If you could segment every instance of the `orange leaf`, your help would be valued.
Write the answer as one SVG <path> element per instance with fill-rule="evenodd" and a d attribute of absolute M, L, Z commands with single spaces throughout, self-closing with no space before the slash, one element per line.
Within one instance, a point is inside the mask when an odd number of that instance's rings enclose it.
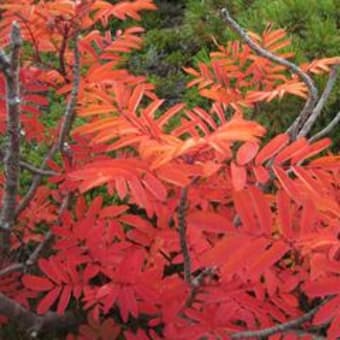
<path fill-rule="evenodd" d="M 310 144 L 306 145 L 305 147 L 300 150 L 300 152 L 295 155 L 291 160 L 291 164 L 296 164 L 301 162 L 307 158 L 311 157 L 319 153 L 330 146 L 332 142 L 329 138 L 325 138 L 323 139 L 318 141 L 310 145 Z"/>
<path fill-rule="evenodd" d="M 293 157 L 303 148 L 307 145 L 308 142 L 307 142 L 305 138 L 300 138 L 289 145 L 281 151 L 276 155 L 274 160 L 274 164 L 277 165 L 281 164 Z"/>
<path fill-rule="evenodd" d="M 291 239 L 294 237 L 294 233 L 293 229 L 292 220 L 293 219 L 292 214 L 291 208 L 290 199 L 286 192 L 282 190 L 280 190 L 277 194 L 276 198 L 276 202 L 278 211 L 278 220 L 280 225 L 280 229 L 282 234 L 289 239 Z"/>
<path fill-rule="evenodd" d="M 158 125 L 161 129 L 162 128 L 168 123 L 171 118 L 184 108 L 185 104 L 180 103 L 175 105 L 169 109 L 164 113 L 161 116 L 158 120 Z"/>
<path fill-rule="evenodd" d="M 252 168 L 254 172 L 257 182 L 262 183 L 260 184 L 265 184 L 270 178 L 270 177 L 269 173 L 267 169 L 261 165 L 257 165 L 259 166 L 255 166 Z"/>
<path fill-rule="evenodd" d="M 260 165 L 271 158 L 281 150 L 284 146 L 288 144 L 289 140 L 289 138 L 288 134 L 283 133 L 285 134 L 280 134 L 275 137 L 267 144 L 263 147 L 256 157 L 255 162 L 256 165 Z"/>
<path fill-rule="evenodd" d="M 259 145 L 258 143 L 250 142 L 246 142 L 238 149 L 236 157 L 236 162 L 237 160 L 238 165 L 244 165 L 248 163 L 254 158 L 257 153 L 259 149 Z"/>
<path fill-rule="evenodd" d="M 317 188 L 317 183 L 311 176 L 309 172 L 303 169 L 303 167 L 299 166 L 292 166 L 291 168 L 295 174 L 304 184 L 308 190 L 312 192 L 317 195 L 318 195 L 319 192 Z"/>
<path fill-rule="evenodd" d="M 138 85 L 134 90 L 131 97 L 130 97 L 128 105 L 128 111 L 131 112 L 135 112 L 144 94 L 144 86 L 142 85 Z"/>
<path fill-rule="evenodd" d="M 247 173 L 246 168 L 242 166 L 238 166 L 233 162 L 232 161 L 230 165 L 231 173 L 232 183 L 235 191 L 239 191 L 243 189 L 245 187 L 247 179 Z"/>

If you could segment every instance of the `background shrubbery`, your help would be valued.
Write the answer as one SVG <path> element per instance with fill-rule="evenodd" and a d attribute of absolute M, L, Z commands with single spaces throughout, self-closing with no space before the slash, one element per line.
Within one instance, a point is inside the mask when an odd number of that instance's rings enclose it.
<path fill-rule="evenodd" d="M 236 39 L 235 34 L 227 27 L 219 15 L 219 11 L 222 7 L 227 5 L 233 15 L 243 27 L 258 33 L 263 31 L 268 23 L 272 23 L 275 28 L 283 28 L 287 30 L 292 40 L 292 51 L 296 56 L 294 60 L 298 63 L 310 61 L 316 58 L 336 56 L 340 54 L 340 0 L 334 0 L 218 0 L 173 0 L 169 1 L 160 0 L 156 1 L 159 11 L 145 13 L 142 24 L 146 31 L 143 50 L 135 53 L 129 60 L 129 69 L 138 74 L 147 75 L 156 86 L 156 93 L 162 98 L 166 98 L 169 106 L 177 102 L 184 101 L 190 106 L 198 105 L 207 107 L 208 101 L 198 95 L 197 90 L 193 88 L 187 90 L 186 85 L 190 77 L 183 72 L 183 66 L 195 65 L 200 61 L 209 61 L 209 53 L 216 49 L 212 36 L 221 44 L 225 44 L 229 39 Z M 281 102 L 275 101 L 269 104 L 263 105 L 259 109 L 259 119 L 263 124 L 271 126 L 273 135 L 283 130 L 294 118 L 295 114 L 304 103 L 292 95 L 284 98 Z M 340 103 L 340 79 L 337 84 L 322 115 L 315 126 L 315 131 L 319 130 L 326 125 L 330 118 L 329 114 L 333 114 L 339 109 Z M 336 146 L 340 141 L 339 131 L 334 130 L 332 136 Z M 324 88 L 327 77 L 319 77 L 317 81 L 320 89 Z"/>

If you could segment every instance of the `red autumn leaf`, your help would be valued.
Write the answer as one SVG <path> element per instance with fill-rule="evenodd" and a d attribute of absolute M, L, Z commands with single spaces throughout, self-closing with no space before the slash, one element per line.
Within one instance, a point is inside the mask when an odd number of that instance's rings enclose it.
<path fill-rule="evenodd" d="M 45 278 L 43 278 L 36 276 L 27 274 L 25 275 L 24 275 L 22 280 L 24 285 L 28 288 L 35 291 L 46 291 L 50 290 L 54 287 L 53 283 L 49 280 Z"/>
<path fill-rule="evenodd" d="M 340 314 L 337 314 L 332 321 L 330 326 L 327 332 L 327 337 L 328 335 L 329 339 L 338 339 L 340 336 Z"/>
<path fill-rule="evenodd" d="M 190 228 L 198 228 L 202 230 L 211 232 L 224 233 L 228 231 L 233 231 L 234 228 L 232 224 L 228 219 L 221 215 L 216 213 L 203 211 L 197 211 L 190 213 L 187 217 L 187 222 Z"/>
<path fill-rule="evenodd" d="M 50 279 L 56 283 L 58 284 L 61 282 L 60 275 L 57 268 L 56 267 L 51 265 L 51 261 L 49 261 L 45 259 L 39 259 L 38 263 L 40 268 L 48 277 Z"/>
<path fill-rule="evenodd" d="M 339 294 L 340 292 L 340 278 L 338 277 L 324 277 L 314 282 L 310 282 L 306 283 L 305 288 L 306 293 L 310 296 L 313 297 L 323 297 L 328 295 Z"/>
<path fill-rule="evenodd" d="M 53 304 L 57 301 L 59 295 L 63 287 L 59 286 L 49 291 L 49 293 L 45 295 L 43 299 L 41 299 L 37 307 L 37 313 L 40 314 L 44 314 L 49 311 Z"/>
<path fill-rule="evenodd" d="M 261 190 L 254 186 L 250 186 L 248 190 L 250 191 L 252 199 L 250 203 L 250 210 L 252 206 L 258 218 L 258 222 L 264 234 L 269 235 L 271 235 L 272 231 L 272 215 L 271 210 L 269 204 Z"/>
<path fill-rule="evenodd" d="M 292 213 L 291 205 L 289 196 L 288 195 L 285 191 L 282 190 L 277 193 L 276 197 L 277 201 L 278 215 L 279 228 L 282 234 L 289 239 L 293 238 L 294 234 L 293 228 Z"/>
<path fill-rule="evenodd" d="M 221 272 L 223 276 L 231 277 L 235 273 L 241 272 L 247 266 L 247 262 L 253 260 L 253 254 L 256 252 L 263 254 L 265 250 L 269 243 L 267 239 L 263 238 L 249 238 L 247 242 L 240 247 L 233 249 L 233 254 L 225 259 L 225 261 L 221 267 Z"/>
<path fill-rule="evenodd" d="M 243 191 L 235 191 L 233 195 L 234 202 L 236 210 L 241 221 L 245 229 L 255 234 L 260 234 L 261 230 L 257 222 L 255 211 L 252 198 L 249 191 L 241 190 Z"/>
<path fill-rule="evenodd" d="M 293 179 L 290 178 L 283 169 L 279 167 L 273 166 L 272 168 L 274 172 L 280 183 L 284 189 L 289 195 L 291 198 L 295 200 L 299 198 L 299 192 Z"/>
<path fill-rule="evenodd" d="M 254 278 L 261 274 L 276 262 L 280 260 L 290 248 L 285 242 L 281 241 L 277 241 L 272 244 L 270 248 L 261 253 L 261 255 L 257 256 L 256 260 L 251 263 L 248 270 Z"/>
<path fill-rule="evenodd" d="M 69 286 L 64 286 L 64 287 L 60 296 L 57 308 L 57 314 L 62 315 L 67 307 L 69 303 L 71 296 L 72 288 Z"/>
<path fill-rule="evenodd" d="M 147 173 L 144 178 L 143 181 L 144 186 L 158 199 L 161 201 L 165 201 L 167 196 L 167 191 L 165 187 L 160 180 L 159 181 L 156 177 L 149 173 Z"/>
<path fill-rule="evenodd" d="M 337 312 L 339 311 L 340 307 L 340 296 L 336 296 L 338 297 L 333 298 L 321 307 L 315 315 L 313 319 L 313 325 L 321 325 L 326 323 L 333 319 Z"/>
<path fill-rule="evenodd" d="M 46 166 L 55 173 L 44 185 L 45 179 L 29 163 L 38 161 L 27 152 L 28 164 L 20 163 L 19 182 L 26 171 L 33 172 L 33 187 L 21 198 L 21 189 L 17 194 L 18 208 L 26 204 L 26 198 L 34 193 L 26 209 L 17 214 L 9 246 L 9 255 L 19 254 L 19 265 L 34 256 L 29 273 L 7 272 L 17 265 L 11 257 L 0 261 L 0 292 L 8 303 L 17 302 L 29 311 L 36 306 L 39 314 L 55 310 L 59 314 L 76 309 L 82 314 L 87 313 L 88 324 L 80 326 L 78 333 L 67 337 L 109 340 L 118 336 L 130 340 L 158 339 L 233 338 L 238 332 L 267 329 L 298 318 L 309 311 L 300 305 L 301 295 L 306 296 L 306 306 L 313 306 L 319 300 L 324 303 L 313 319 L 303 325 L 306 336 L 293 331 L 269 336 L 274 339 L 310 338 L 311 324 L 322 327 L 323 335 L 331 339 L 339 338 L 339 184 L 339 156 L 332 154 L 303 163 L 331 145 L 328 139 L 312 142 L 282 134 L 270 140 L 259 151 L 259 143 L 264 137 L 265 128 L 255 121 L 246 119 L 256 107 L 289 94 L 307 99 L 308 87 L 286 67 L 258 55 L 243 41 L 229 41 L 224 47 L 213 38 L 218 50 L 206 56 L 193 68 L 185 69 L 193 77 L 188 86 L 197 86 L 198 93 L 211 99 L 211 105 L 186 109 L 184 103 L 179 103 L 166 110 L 161 109 L 164 100 L 157 98 L 152 84 L 143 76 L 137 76 L 125 69 L 127 54 L 142 46 L 141 27 L 105 29 L 113 19 L 140 19 L 142 11 L 155 9 L 154 0 L 112 1 L 60 1 L 1 1 L 0 46 L 11 62 L 16 55 L 10 34 L 15 20 L 20 26 L 24 48 L 34 53 L 18 53 L 18 86 L 22 95 L 21 116 L 23 145 L 36 148 L 38 154 L 51 145 Z M 269 24 L 262 34 L 249 32 L 249 37 L 262 47 L 283 58 L 291 57 L 290 42 L 284 29 L 273 30 Z M 329 72 L 340 60 L 335 56 L 298 66 L 308 74 Z M 6 128 L 7 76 L 0 74 L 0 133 L 10 141 Z M 0 176 L 0 195 L 6 203 L 7 187 L 12 171 Z M 55 111 L 50 105 L 58 104 L 52 127 L 45 123 L 44 112 Z M 112 315 L 120 316 L 121 326 L 115 326 Z M 135 321 L 142 321 L 143 330 L 134 330 Z M 79 116 L 74 127 L 69 120 L 74 113 Z M 44 161 L 35 167 L 45 168 Z M 49 57 L 57 55 L 56 63 Z"/>

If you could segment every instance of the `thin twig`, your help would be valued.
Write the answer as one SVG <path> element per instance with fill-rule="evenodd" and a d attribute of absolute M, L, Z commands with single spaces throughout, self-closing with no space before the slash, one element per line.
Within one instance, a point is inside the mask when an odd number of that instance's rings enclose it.
<path fill-rule="evenodd" d="M 65 55 L 67 44 L 69 29 L 67 26 L 64 28 L 62 44 L 60 49 L 59 52 L 59 71 L 65 78 L 66 73 L 65 60 Z"/>
<path fill-rule="evenodd" d="M 1 270 L 0 271 L 0 277 L 7 275 L 13 272 L 20 271 L 24 269 L 24 263 L 14 263 L 6 267 Z"/>
<path fill-rule="evenodd" d="M 326 103 L 333 89 L 336 82 L 338 67 L 336 66 L 331 69 L 327 83 L 323 92 L 317 104 L 313 110 L 312 113 L 306 121 L 300 130 L 297 136 L 298 137 L 303 137 L 307 135 L 310 131 L 315 123 Z"/>
<path fill-rule="evenodd" d="M 314 83 L 313 79 L 305 72 L 295 64 L 283 58 L 278 56 L 263 48 L 252 40 L 246 32 L 230 15 L 230 14 L 226 8 L 222 8 L 221 12 L 225 21 L 241 38 L 254 52 L 263 57 L 274 62 L 284 66 L 288 68 L 292 72 L 298 75 L 308 88 L 309 93 L 309 97 L 304 107 L 300 113 L 297 118 L 288 130 L 291 136 L 292 140 L 296 139 L 297 134 L 300 128 L 306 121 L 311 114 L 314 107 L 318 99 L 318 92 L 317 88 Z"/>
<path fill-rule="evenodd" d="M 39 174 L 43 176 L 54 176 L 58 173 L 50 170 L 46 170 L 38 168 L 33 165 L 29 163 L 24 161 L 20 161 L 19 163 L 20 167 L 29 171 L 35 174 Z"/>
<path fill-rule="evenodd" d="M 45 235 L 44 239 L 35 249 L 29 257 L 25 263 L 26 266 L 31 266 L 36 263 L 36 262 L 40 255 L 42 251 L 45 247 L 48 242 L 53 238 L 53 234 L 51 230 L 49 230 Z M 69 192 L 64 198 L 58 212 L 58 221 L 60 221 L 60 217 L 65 210 L 68 206 L 70 202 L 71 198 L 71 194 Z"/>
<path fill-rule="evenodd" d="M 7 55 L 5 53 L 1 48 L 0 51 L 0 71 L 4 73 L 6 76 L 6 74 L 8 75 L 9 74 L 10 62 Z"/>
<path fill-rule="evenodd" d="M 309 140 L 309 142 L 312 142 L 325 136 L 331 132 L 331 130 L 335 128 L 340 122 L 340 111 L 339 111 L 331 122 L 323 129 L 316 134 L 312 136 Z"/>
<path fill-rule="evenodd" d="M 58 134 L 57 139 L 48 152 L 43 160 L 39 170 L 45 170 L 46 164 L 53 158 L 57 151 L 63 151 L 64 144 L 72 126 L 72 123 L 74 119 L 75 112 L 75 108 L 77 101 L 78 94 L 80 81 L 80 55 L 78 47 L 78 38 L 75 37 L 74 57 L 73 74 L 73 81 L 71 93 L 65 110 L 61 127 Z M 32 183 L 26 194 L 22 200 L 19 204 L 16 210 L 16 216 L 18 216 L 29 204 L 42 180 L 43 175 L 38 173 L 33 178 Z"/>
<path fill-rule="evenodd" d="M 212 278 L 216 273 L 216 268 L 214 267 L 207 267 L 202 270 L 199 274 L 191 279 L 191 284 L 192 288 L 185 302 L 184 307 L 186 308 L 190 308 L 193 304 L 195 301 L 196 297 L 203 285 L 206 278 Z"/>
<path fill-rule="evenodd" d="M 71 129 L 72 125 L 75 115 L 75 109 L 79 90 L 80 80 L 80 54 L 78 44 L 78 36 L 76 36 L 74 43 L 75 44 L 74 51 L 73 81 L 72 88 L 69 100 L 68 100 L 66 108 L 64 115 L 63 120 L 56 147 L 58 149 L 62 152 L 63 151 L 64 143 Z"/>
<path fill-rule="evenodd" d="M 20 28 L 15 21 L 12 25 L 11 38 L 11 53 L 8 64 L 4 52 L 1 52 L 0 64 L 2 64 L 1 69 L 5 76 L 6 83 L 7 123 L 6 134 L 8 141 L 4 163 L 5 175 L 4 191 L 2 201 L 2 208 L 0 216 L 0 228 L 3 229 L 0 245 L 4 249 L 8 249 L 10 242 L 9 243 L 10 232 L 15 220 L 14 212 L 16 208 L 16 200 L 20 167 L 19 168 L 20 152 L 20 107 L 19 74 L 19 62 L 22 43 Z"/>
<path fill-rule="evenodd" d="M 187 283 L 191 286 L 192 285 L 191 276 L 191 261 L 188 244 L 187 235 L 186 211 L 187 209 L 187 197 L 188 189 L 184 187 L 181 191 L 180 200 L 178 210 L 178 224 L 179 228 L 180 246 L 181 250 L 184 260 L 184 278 Z"/>
<path fill-rule="evenodd" d="M 46 246 L 53 237 L 53 234 L 51 230 L 50 230 L 45 234 L 44 238 L 36 247 L 25 262 L 11 264 L 0 271 L 0 277 L 4 276 L 16 271 L 22 271 L 29 267 L 33 266 L 37 261 L 41 253 Z M 60 217 L 64 211 L 68 206 L 71 199 L 71 194 L 67 194 L 63 200 L 60 206 L 58 213 L 58 221 L 60 221 Z"/>
<path fill-rule="evenodd" d="M 38 46 L 37 40 L 36 40 L 31 28 L 28 21 L 24 16 L 19 13 L 16 13 L 16 16 L 20 19 L 28 33 L 31 39 L 35 55 L 37 62 L 41 63 L 42 61 L 40 56 L 40 52 Z"/>
<path fill-rule="evenodd" d="M 321 306 L 325 304 L 329 300 L 326 300 L 321 304 L 311 310 L 300 317 L 296 319 L 271 327 L 259 330 L 249 331 L 238 332 L 230 335 L 230 339 L 236 339 L 257 338 L 268 337 L 274 334 L 287 331 L 300 326 L 304 323 L 312 319 L 313 316 L 317 313 Z"/>

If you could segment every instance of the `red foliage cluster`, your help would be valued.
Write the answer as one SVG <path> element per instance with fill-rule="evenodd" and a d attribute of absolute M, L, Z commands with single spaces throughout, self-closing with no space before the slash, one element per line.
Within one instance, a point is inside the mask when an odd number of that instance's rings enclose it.
<path fill-rule="evenodd" d="M 239 332 L 263 329 L 297 319 L 322 302 L 322 306 L 299 329 L 271 335 L 269 339 L 313 339 L 309 326 L 325 328 L 329 339 L 340 338 L 340 260 L 339 157 L 324 151 L 332 142 L 327 138 L 312 142 L 304 137 L 293 140 L 285 132 L 264 143 L 266 129 L 255 121 L 245 119 L 245 111 L 252 109 L 256 103 L 268 101 L 290 94 L 305 98 L 309 95 L 306 84 L 284 67 L 254 53 L 248 46 L 234 41 L 211 55 L 211 63 L 185 70 L 195 78 L 188 86 L 199 86 L 201 95 L 212 99 L 211 111 L 198 107 L 189 110 L 182 103 L 161 111 L 162 100 L 158 98 L 145 78 L 133 75 L 122 67 L 126 54 L 140 47 L 142 28 L 132 27 L 112 33 L 107 27 L 110 20 L 139 19 L 141 10 L 155 10 L 152 0 L 119 1 L 114 3 L 94 0 L 12 1 L 1 1 L 1 45 L 6 48 L 13 19 L 20 24 L 26 48 L 22 51 L 21 84 L 23 143 L 39 142 L 47 144 L 58 135 L 60 124 L 52 128 L 41 119 L 48 115 L 49 96 L 69 96 L 74 84 L 73 44 L 79 47 L 81 72 L 76 111 L 80 123 L 72 131 L 72 138 L 60 159 L 47 161 L 47 170 L 53 172 L 18 216 L 12 235 L 12 249 L 32 249 L 43 241 L 45 232 L 50 232 L 54 241 L 25 275 L 18 271 L 0 274 L 0 292 L 28 307 L 32 298 L 32 310 L 41 315 L 53 310 L 60 314 L 78 309 L 87 316 L 88 324 L 80 326 L 78 335 L 69 334 L 67 339 L 112 339 L 122 335 L 127 339 L 227 339 L 252 337 Z M 267 29 L 261 36 L 251 34 L 252 38 L 269 51 L 277 53 L 289 44 L 284 31 Z M 309 73 L 328 72 L 331 66 L 339 62 L 339 58 L 328 58 L 312 62 L 300 68 Z M 6 106 L 4 78 L 0 75 L 0 129 L 4 134 Z M 70 204 L 59 209 L 66 195 Z M 0 264 L 2 269 L 10 265 L 9 259 Z"/>

